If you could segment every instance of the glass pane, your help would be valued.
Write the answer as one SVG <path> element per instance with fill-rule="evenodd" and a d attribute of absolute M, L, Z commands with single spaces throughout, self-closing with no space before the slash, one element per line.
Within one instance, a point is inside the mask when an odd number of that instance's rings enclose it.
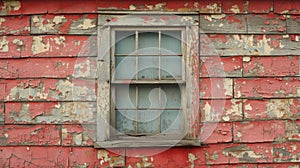
<path fill-rule="evenodd" d="M 134 54 L 136 49 L 135 46 L 135 32 L 123 31 L 120 31 L 116 32 L 116 39 L 115 44 L 116 42 L 115 49 L 115 54 Z"/>
<path fill-rule="evenodd" d="M 120 85 L 115 87 L 115 99 L 116 109 L 136 109 L 136 90 L 135 86 L 129 85 Z"/>
<path fill-rule="evenodd" d="M 139 56 L 138 59 L 138 78 L 139 80 L 146 79 L 158 79 L 158 56 Z"/>
<path fill-rule="evenodd" d="M 134 110 L 120 110 L 116 111 L 116 129 L 121 132 L 125 133 L 129 133 L 134 134 L 136 133 L 136 111 Z"/>
<path fill-rule="evenodd" d="M 162 56 L 161 59 L 161 78 L 164 79 L 181 79 L 182 77 L 182 57 L 180 56 Z"/>
<path fill-rule="evenodd" d="M 138 108 L 148 108 L 146 109 L 155 108 L 159 108 L 159 89 L 158 87 L 150 86 L 139 86 L 138 89 Z"/>
<path fill-rule="evenodd" d="M 179 133 L 183 128 L 183 123 L 182 112 L 178 110 L 166 110 L 162 112 L 161 117 L 161 131 L 164 133 Z"/>
<path fill-rule="evenodd" d="M 138 39 L 139 42 L 138 47 L 138 54 L 154 55 L 158 55 L 159 53 L 159 43 L 158 32 L 141 32 L 140 34 L 139 32 Z"/>
<path fill-rule="evenodd" d="M 163 31 L 161 34 L 161 45 L 162 51 L 161 51 L 163 55 L 181 55 L 182 51 L 181 50 L 181 31 Z"/>
<path fill-rule="evenodd" d="M 147 134 L 155 133 L 159 133 L 159 111 L 155 110 L 139 110 L 138 113 L 138 133 L 149 133 Z"/>
<path fill-rule="evenodd" d="M 116 58 L 115 56 L 115 61 L 116 65 L 115 74 L 112 75 L 115 75 L 115 79 L 135 79 L 136 77 L 136 57 L 134 56 L 117 56 Z"/>
<path fill-rule="evenodd" d="M 162 86 L 161 89 L 162 89 L 161 98 L 160 102 L 165 105 L 164 108 L 181 108 L 181 93 L 180 89 L 182 89 L 177 85 L 168 85 L 166 86 Z"/>

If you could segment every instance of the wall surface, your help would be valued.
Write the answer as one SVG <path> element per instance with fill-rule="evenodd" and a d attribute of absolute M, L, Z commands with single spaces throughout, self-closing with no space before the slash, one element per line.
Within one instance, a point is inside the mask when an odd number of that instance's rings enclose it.
<path fill-rule="evenodd" d="M 300 1 L 259 0 L 232 0 L 224 1 L 218 0 L 184 1 L 132 0 L 128 1 L 116 0 L 107 1 L 97 0 L 78 1 L 62 0 L 53 1 L 14 0 L 10 1 L 1 1 L 0 14 L 0 144 L 0 166 L 5 167 L 177 167 L 198 167 L 289 168 L 298 168 L 300 164 L 300 53 Z M 96 110 L 96 89 L 95 76 L 97 49 L 97 37 L 96 33 L 98 18 L 97 9 L 108 10 L 151 10 L 184 12 L 189 11 L 199 11 L 199 24 L 202 31 L 200 40 L 201 48 L 200 91 L 202 147 L 190 147 L 172 148 L 152 156 L 145 156 L 159 148 L 125 148 L 110 150 L 93 148 L 93 141 L 82 124 L 91 119 Z"/>

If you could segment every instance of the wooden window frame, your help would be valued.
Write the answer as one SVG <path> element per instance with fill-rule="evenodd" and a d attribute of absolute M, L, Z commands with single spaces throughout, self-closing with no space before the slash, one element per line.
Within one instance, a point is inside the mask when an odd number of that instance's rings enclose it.
<path fill-rule="evenodd" d="M 173 13 L 166 12 L 160 13 L 144 13 L 140 12 L 129 15 L 116 14 L 114 11 L 110 13 L 106 12 L 99 14 L 98 33 L 98 73 L 97 110 L 97 138 L 94 146 L 97 147 L 111 148 L 116 147 L 144 147 L 167 146 L 200 146 L 199 111 L 199 92 L 198 88 L 199 74 L 199 62 L 198 58 L 199 54 L 199 42 L 198 23 L 188 21 L 184 18 L 191 18 L 198 20 L 199 15 L 196 13 L 185 14 L 182 16 L 174 15 L 179 17 L 178 18 L 169 23 L 151 22 L 166 17 L 174 18 Z M 182 80 L 180 81 L 185 88 L 181 92 L 183 104 L 183 110 L 184 130 L 180 135 L 162 134 L 164 133 L 151 136 L 140 136 L 142 137 L 128 136 L 124 137 L 116 136 L 116 132 L 111 127 L 113 120 L 111 120 L 114 109 L 112 102 L 113 95 L 112 83 L 121 82 L 119 83 L 138 84 L 159 84 L 163 82 L 165 84 L 174 84 L 174 80 L 156 81 L 128 81 L 114 80 L 112 76 L 114 68 L 113 56 L 112 52 L 114 44 L 113 32 L 117 30 L 136 30 L 139 28 L 146 30 L 157 30 L 161 31 L 176 30 L 182 30 L 182 66 Z M 130 24 L 124 17 L 130 18 Z M 147 22 L 142 18 L 147 18 Z M 175 80 L 176 85 L 179 82 Z"/>

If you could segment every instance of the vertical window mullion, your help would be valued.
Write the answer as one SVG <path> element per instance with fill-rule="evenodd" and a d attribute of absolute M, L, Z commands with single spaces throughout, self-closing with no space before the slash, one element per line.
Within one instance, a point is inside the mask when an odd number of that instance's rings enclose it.
<path fill-rule="evenodd" d="M 159 75 L 158 73 L 159 80 L 161 80 L 161 31 L 159 31 L 159 35 L 158 33 L 159 36 L 158 41 L 159 45 L 158 43 L 159 51 L 159 56 L 158 57 L 159 61 L 158 65 L 159 63 L 158 67 L 158 71 Z"/>
<path fill-rule="evenodd" d="M 138 59 L 138 45 L 139 37 L 138 39 L 139 35 L 138 37 L 138 31 L 136 31 L 135 34 L 135 41 L 136 55 L 136 80 L 138 80 L 138 72 L 139 74 L 138 69 L 138 62 L 139 64 Z"/>
<path fill-rule="evenodd" d="M 135 131 L 137 135 L 138 133 L 138 102 L 139 104 L 138 97 L 139 91 L 138 86 L 135 86 L 136 93 L 135 97 L 136 95 L 136 108 L 135 106 L 136 110 L 135 108 L 136 116 L 136 122 L 135 120 L 136 124 L 136 131 Z"/>

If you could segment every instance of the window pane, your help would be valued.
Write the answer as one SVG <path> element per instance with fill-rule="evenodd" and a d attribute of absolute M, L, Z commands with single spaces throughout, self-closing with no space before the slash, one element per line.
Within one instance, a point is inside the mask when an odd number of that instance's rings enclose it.
<path fill-rule="evenodd" d="M 159 46 L 158 33 L 156 32 L 141 32 L 140 34 L 139 32 L 138 39 L 139 42 L 138 47 L 138 54 L 157 55 L 159 54 Z"/>
<path fill-rule="evenodd" d="M 135 86 L 127 85 L 120 85 L 115 87 L 115 93 L 116 91 L 115 100 L 117 102 L 113 102 L 116 104 L 116 109 L 136 109 L 136 90 Z"/>
<path fill-rule="evenodd" d="M 116 34 L 116 39 L 115 44 L 116 42 L 115 49 L 115 54 L 134 54 L 136 49 L 135 46 L 135 32 L 123 31 L 117 31 Z"/>
<path fill-rule="evenodd" d="M 126 133 L 135 134 L 136 132 L 136 111 L 134 110 L 119 110 L 117 111 L 116 112 L 116 129 L 121 132 Z"/>
<path fill-rule="evenodd" d="M 112 75 L 115 75 L 115 79 L 135 79 L 136 77 L 136 57 L 134 56 L 118 56 L 116 57 L 115 58 L 116 67 L 115 70 L 115 74 Z"/>
<path fill-rule="evenodd" d="M 178 110 L 166 110 L 162 112 L 161 117 L 161 131 L 164 133 L 179 133 L 183 128 L 183 123 L 182 112 Z"/>
<path fill-rule="evenodd" d="M 138 113 L 138 133 L 159 133 L 159 111 L 157 110 L 139 110 Z"/>
<path fill-rule="evenodd" d="M 162 94 L 161 100 L 160 102 L 165 104 L 164 108 L 181 108 L 181 93 L 180 89 L 182 89 L 177 85 L 166 85 L 168 86 L 163 86 L 161 87 L 162 91 L 161 96 Z"/>
<path fill-rule="evenodd" d="M 139 56 L 138 59 L 138 78 L 139 80 L 146 79 L 158 79 L 158 56 Z"/>
<path fill-rule="evenodd" d="M 182 51 L 181 50 L 181 31 L 163 31 L 161 34 L 161 45 L 162 51 L 161 51 L 163 55 L 181 55 Z"/>
<path fill-rule="evenodd" d="M 181 79 L 182 77 L 182 57 L 180 56 L 162 56 L 161 59 L 161 78 L 164 79 Z"/>
<path fill-rule="evenodd" d="M 148 108 L 146 109 L 153 108 L 159 108 L 159 89 L 158 87 L 150 86 L 139 86 L 138 91 L 138 108 Z"/>

